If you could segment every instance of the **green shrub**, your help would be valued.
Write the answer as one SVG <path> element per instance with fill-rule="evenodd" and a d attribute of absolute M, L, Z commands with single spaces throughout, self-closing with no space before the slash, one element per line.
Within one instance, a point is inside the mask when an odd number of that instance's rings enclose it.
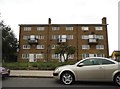
<path fill-rule="evenodd" d="M 8 63 L 4 63 L 3 66 L 9 68 L 9 69 L 13 69 L 16 70 L 14 69 L 23 70 L 30 69 L 35 70 L 33 69 L 46 70 L 54 70 L 56 67 L 65 65 L 74 64 L 75 62 L 76 61 L 72 60 L 66 62 L 62 62 L 62 63 L 55 60 L 50 60 L 52 61 L 44 62 L 32 62 L 34 63 L 26 62 L 18 62 Z"/>

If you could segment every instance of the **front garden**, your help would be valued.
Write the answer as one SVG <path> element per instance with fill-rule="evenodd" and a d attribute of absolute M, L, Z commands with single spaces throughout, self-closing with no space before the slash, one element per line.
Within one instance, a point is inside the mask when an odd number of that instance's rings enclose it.
<path fill-rule="evenodd" d="M 2 66 L 13 70 L 54 70 L 55 68 L 60 66 L 72 64 L 73 64 L 77 62 L 73 60 L 71 60 L 64 62 L 52 61 L 54 60 L 46 62 L 15 62 L 7 63 L 3 63 Z"/>

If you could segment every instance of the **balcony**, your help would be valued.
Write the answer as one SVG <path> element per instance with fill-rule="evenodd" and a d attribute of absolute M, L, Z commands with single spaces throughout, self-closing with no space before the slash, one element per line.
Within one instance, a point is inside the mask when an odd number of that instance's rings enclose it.
<path fill-rule="evenodd" d="M 89 44 L 97 44 L 98 42 L 99 41 L 95 38 L 89 38 L 88 41 Z"/>
<path fill-rule="evenodd" d="M 58 39 L 57 40 L 57 44 L 66 43 L 67 41 L 67 39 L 65 38 L 60 38 Z"/>
<path fill-rule="evenodd" d="M 29 37 L 28 42 L 30 44 L 38 44 L 38 39 L 34 38 L 35 39 L 30 39 Z"/>

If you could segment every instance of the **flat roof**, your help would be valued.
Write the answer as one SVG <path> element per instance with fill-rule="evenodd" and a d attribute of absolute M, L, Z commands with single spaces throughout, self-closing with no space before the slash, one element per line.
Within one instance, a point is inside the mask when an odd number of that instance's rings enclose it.
<path fill-rule="evenodd" d="M 19 24 L 19 26 L 50 26 L 48 25 L 53 26 L 100 26 L 109 25 L 107 24 Z"/>

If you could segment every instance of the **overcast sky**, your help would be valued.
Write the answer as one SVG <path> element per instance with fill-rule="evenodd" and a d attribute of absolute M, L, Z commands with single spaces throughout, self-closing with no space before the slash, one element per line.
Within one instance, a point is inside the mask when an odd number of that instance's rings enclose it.
<path fill-rule="evenodd" d="M 107 17 L 108 29 L 109 50 L 110 56 L 113 50 L 118 50 L 118 1 L 120 0 L 0 0 L 0 10 L 1 16 L 0 20 L 4 20 L 5 23 L 11 27 L 15 34 L 18 39 L 19 39 L 19 24 L 47 24 L 48 22 L 48 18 L 51 18 L 53 24 L 72 24 L 70 23 L 77 24 L 95 24 L 100 23 L 101 25 L 101 20 L 103 17 Z"/>

